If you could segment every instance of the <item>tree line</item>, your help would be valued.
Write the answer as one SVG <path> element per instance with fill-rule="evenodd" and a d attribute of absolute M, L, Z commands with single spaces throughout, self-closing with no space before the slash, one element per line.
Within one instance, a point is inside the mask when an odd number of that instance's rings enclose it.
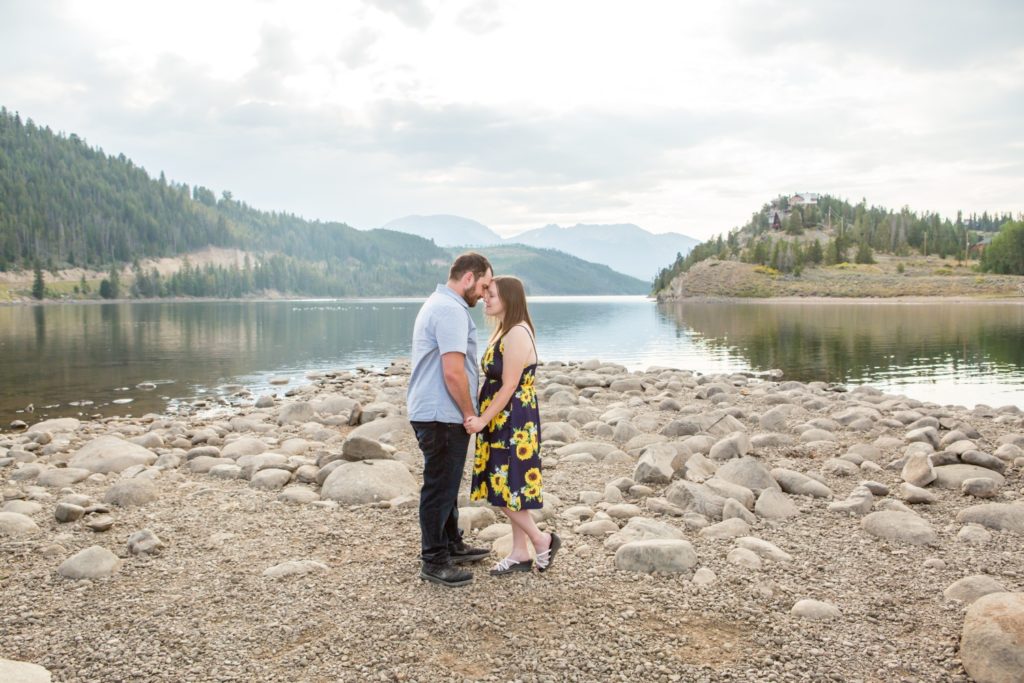
<path fill-rule="evenodd" d="M 15 269 L 55 270 L 70 267 L 114 270 L 140 259 L 175 256 L 211 246 L 239 248 L 257 254 L 250 267 L 190 267 L 176 278 L 135 272 L 139 284 L 117 294 L 134 291 L 155 296 L 225 296 L 227 291 L 245 294 L 271 289 L 286 293 L 339 296 L 362 294 L 411 294 L 429 290 L 438 280 L 449 255 L 432 242 L 413 235 L 383 230 L 360 231 L 342 223 L 309 221 L 288 213 L 258 211 L 224 191 L 219 197 L 209 188 L 169 182 L 162 172 L 156 179 L 123 155 L 111 156 L 74 135 L 62 135 L 0 107 L 0 271 Z"/>
<path fill-rule="evenodd" d="M 790 206 L 786 196 L 765 205 L 743 226 L 698 245 L 687 255 L 678 254 L 673 263 L 660 271 L 654 282 L 653 291 L 657 292 L 667 287 L 675 277 L 699 262 L 709 258 L 730 259 L 772 267 L 781 272 L 800 273 L 803 267 L 810 265 L 832 265 L 845 262 L 874 263 L 874 253 L 937 255 L 941 258 L 952 257 L 963 260 L 992 232 L 1013 224 L 1011 214 L 972 214 L 966 217 L 959 211 L 953 220 L 932 212 L 916 213 L 905 207 L 898 211 L 867 205 L 866 200 L 856 204 L 825 194 L 814 204 Z M 999 245 L 1013 242 L 996 236 L 992 244 L 985 248 L 981 264 L 982 269 L 1024 274 L 1024 269 L 1014 272 L 1011 257 L 996 262 L 996 254 L 1011 253 L 1011 249 Z M 805 236 L 808 229 L 824 229 L 825 239 L 808 240 Z M 780 231 L 772 226 L 775 213 L 787 214 Z"/>

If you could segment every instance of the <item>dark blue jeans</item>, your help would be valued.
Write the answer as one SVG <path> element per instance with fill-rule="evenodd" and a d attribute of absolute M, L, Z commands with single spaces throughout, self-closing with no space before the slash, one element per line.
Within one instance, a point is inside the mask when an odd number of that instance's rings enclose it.
<path fill-rule="evenodd" d="M 419 517 L 421 532 L 421 558 L 425 563 L 444 564 L 450 560 L 450 549 L 462 544 L 462 537 L 458 525 L 458 493 L 464 469 L 470 437 L 461 424 L 434 422 L 411 422 L 424 458 L 423 486 L 420 494 Z"/>

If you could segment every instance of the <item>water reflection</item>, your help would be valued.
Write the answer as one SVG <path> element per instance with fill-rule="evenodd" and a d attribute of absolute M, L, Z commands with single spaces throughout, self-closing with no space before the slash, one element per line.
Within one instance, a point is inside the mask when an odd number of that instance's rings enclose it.
<path fill-rule="evenodd" d="M 761 303 L 684 303 L 659 306 L 659 313 L 678 327 L 704 339 L 707 345 L 742 357 L 755 369 L 782 368 L 787 378 L 803 381 L 819 380 L 870 384 L 896 389 L 919 398 L 947 402 L 1024 403 L 1024 305 L 979 302 L 930 304 L 840 303 Z"/>
<path fill-rule="evenodd" d="M 659 306 L 641 297 L 537 298 L 531 300 L 541 359 L 579 360 L 596 357 L 635 369 L 661 365 L 711 372 L 781 368 L 789 379 L 866 382 L 944 403 L 1024 404 L 1024 306 L 975 303 L 959 305 L 696 303 Z M 290 375 L 296 383 L 310 370 L 386 365 L 393 358 L 408 356 L 413 323 L 422 299 L 246 302 L 157 302 L 0 308 L 0 426 L 6 426 L 30 402 L 38 408 L 33 418 L 59 415 L 164 412 L 168 397 L 189 398 L 236 382 L 264 391 L 271 375 Z M 473 311 L 483 340 L 490 334 L 479 306 Z M 132 398 L 130 406 L 110 405 L 110 400 Z M 142 382 L 156 382 L 156 391 L 136 388 Z M 81 399 L 95 402 L 85 407 L 68 405 Z"/>

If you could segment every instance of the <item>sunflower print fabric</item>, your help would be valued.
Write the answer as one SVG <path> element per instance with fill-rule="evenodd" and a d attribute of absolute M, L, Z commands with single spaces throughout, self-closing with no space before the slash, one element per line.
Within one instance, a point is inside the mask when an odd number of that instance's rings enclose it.
<path fill-rule="evenodd" d="M 536 364 L 532 364 L 524 369 L 517 389 L 504 410 L 500 411 L 476 437 L 471 494 L 471 501 L 486 500 L 492 505 L 513 510 L 538 509 L 543 506 L 540 449 L 540 419 L 535 386 Z M 479 397 L 481 414 L 487 409 L 500 389 L 503 364 L 504 342 L 500 338 L 488 347 L 481 361 L 484 378 Z"/>

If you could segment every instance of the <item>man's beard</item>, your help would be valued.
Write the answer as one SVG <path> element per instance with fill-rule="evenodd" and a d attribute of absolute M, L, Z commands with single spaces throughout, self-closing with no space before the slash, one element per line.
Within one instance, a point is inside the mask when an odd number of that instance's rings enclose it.
<path fill-rule="evenodd" d="M 481 297 L 477 296 L 475 292 L 476 283 L 475 283 L 469 287 L 463 292 L 462 297 L 466 302 L 469 307 L 474 307 Z"/>

